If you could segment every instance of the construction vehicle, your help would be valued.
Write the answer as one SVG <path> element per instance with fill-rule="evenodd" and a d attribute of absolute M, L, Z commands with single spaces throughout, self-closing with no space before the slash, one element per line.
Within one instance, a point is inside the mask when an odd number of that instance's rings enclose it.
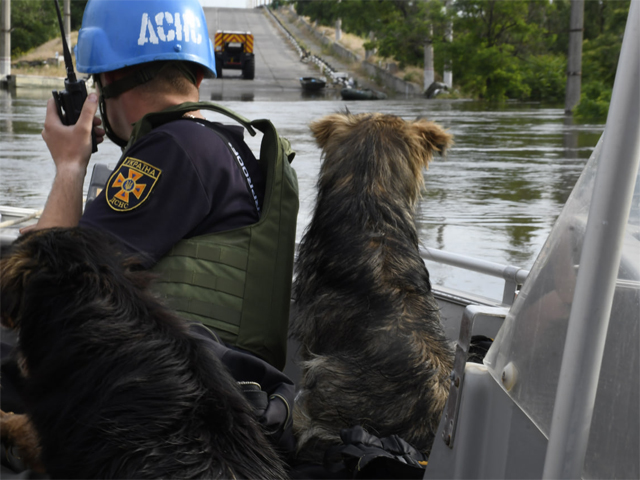
<path fill-rule="evenodd" d="M 255 59 L 253 51 L 254 36 L 249 32 L 224 31 L 218 30 L 215 35 L 215 52 L 216 74 L 219 79 L 223 76 L 222 69 L 238 69 L 242 70 L 242 77 L 249 80 L 254 79 L 255 73 Z"/>

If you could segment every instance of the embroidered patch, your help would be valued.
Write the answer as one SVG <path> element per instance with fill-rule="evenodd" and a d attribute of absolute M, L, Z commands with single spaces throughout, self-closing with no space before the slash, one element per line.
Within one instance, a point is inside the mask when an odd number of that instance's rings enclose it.
<path fill-rule="evenodd" d="M 142 161 L 131 157 L 127 157 L 111 176 L 108 183 L 106 193 L 106 199 L 109 205 L 113 210 L 120 211 L 128 211 L 137 208 L 148 198 L 151 191 L 155 185 L 162 172 L 161 170 Z"/>

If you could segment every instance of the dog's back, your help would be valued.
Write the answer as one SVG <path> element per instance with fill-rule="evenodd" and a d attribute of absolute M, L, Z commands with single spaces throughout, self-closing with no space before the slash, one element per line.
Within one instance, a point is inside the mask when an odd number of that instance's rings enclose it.
<path fill-rule="evenodd" d="M 339 443 L 339 429 L 359 424 L 378 436 L 398 434 L 423 451 L 428 451 L 448 393 L 449 375 L 452 365 L 452 351 L 445 338 L 439 319 L 438 307 L 431 293 L 429 275 L 419 254 L 417 233 L 412 215 L 423 184 L 422 173 L 434 151 L 443 151 L 451 144 L 451 136 L 435 124 L 426 121 L 408 122 L 393 116 L 377 114 L 363 115 L 336 114 L 322 119 L 311 126 L 324 157 L 318 182 L 318 197 L 313 217 L 301 243 L 297 262 L 291 334 L 301 343 L 303 378 L 297 404 L 296 427 L 302 459 L 318 460 L 318 453 L 333 443 Z"/>
<path fill-rule="evenodd" d="M 149 277 L 132 264 L 124 268 L 118 251 L 101 235 L 84 228 L 35 232 L 21 240 L 8 258 L 2 260 L 2 321 L 19 329 L 21 350 L 27 371 L 25 401 L 29 415 L 40 437 L 43 464 L 53 478 L 281 478 L 285 475 L 278 457 L 264 436 L 238 386 L 217 358 L 209 352 L 203 342 L 190 335 L 186 325 L 157 302 L 148 289 Z"/>

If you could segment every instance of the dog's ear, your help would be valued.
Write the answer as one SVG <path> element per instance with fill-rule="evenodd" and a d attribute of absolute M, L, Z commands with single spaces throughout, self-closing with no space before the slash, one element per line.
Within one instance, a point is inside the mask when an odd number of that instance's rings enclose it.
<path fill-rule="evenodd" d="M 418 136 L 423 147 L 429 154 L 429 158 L 432 158 L 434 152 L 438 152 L 443 156 L 446 152 L 453 144 L 453 135 L 449 133 L 437 124 L 426 120 L 427 119 L 419 119 L 412 123 L 412 128 L 415 134 Z"/>
<path fill-rule="evenodd" d="M 336 132 L 349 126 L 352 117 L 350 114 L 337 113 L 328 115 L 310 124 L 310 128 L 318 146 L 322 149 L 324 149 L 332 135 Z"/>

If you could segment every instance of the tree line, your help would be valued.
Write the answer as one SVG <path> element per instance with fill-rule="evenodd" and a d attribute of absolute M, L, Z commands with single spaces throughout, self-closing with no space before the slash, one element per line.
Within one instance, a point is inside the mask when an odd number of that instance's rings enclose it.
<path fill-rule="evenodd" d="M 54 0 L 39 0 L 19 1 L 13 0 L 11 4 L 11 53 L 12 59 L 21 55 L 56 37 L 60 37 L 60 33 Z M 80 29 L 84 9 L 88 0 L 74 0 L 70 3 L 71 9 L 71 26 L 72 30 Z M 63 1 L 59 0 L 61 11 L 63 7 Z"/>
<path fill-rule="evenodd" d="M 509 99 L 562 103 L 565 93 L 571 5 L 570 0 L 451 0 L 446 9 L 444 0 L 298 0 L 293 2 L 299 15 L 307 16 L 322 25 L 331 26 L 340 18 L 343 31 L 372 39 L 365 47 L 376 48 L 381 56 L 393 58 L 403 67 L 407 65 L 424 67 L 424 44 L 429 41 L 434 47 L 434 69 L 442 75 L 445 63 L 449 58 L 455 86 L 468 96 L 494 101 Z M 585 1 L 582 68 L 582 98 L 576 113 L 588 116 L 606 115 L 629 8 L 630 0 L 592 0 Z M 450 43 L 446 36 L 448 24 L 452 26 L 453 36 Z"/>
<path fill-rule="evenodd" d="M 424 67 L 424 44 L 431 41 L 434 51 L 434 68 L 442 75 L 446 60 L 450 61 L 455 86 L 466 96 L 493 101 L 512 99 L 553 103 L 562 103 L 565 93 L 571 0 L 451 0 L 447 9 L 443 0 L 279 0 L 274 4 L 293 3 L 299 15 L 307 16 L 323 25 L 332 26 L 340 18 L 343 31 L 371 39 L 365 46 L 370 49 L 376 48 L 381 56 L 393 58 L 403 67 L 408 65 Z M 631 0 L 590 0 L 585 2 L 582 68 L 582 99 L 575 113 L 585 116 L 603 116 L 607 112 L 629 7 Z M 11 1 L 11 36 L 12 56 L 18 56 L 59 35 L 55 4 L 50 0 Z M 79 29 L 87 0 L 73 0 L 71 4 L 71 22 L 73 31 Z M 452 42 L 446 41 L 447 25 L 451 25 L 453 30 Z"/>

